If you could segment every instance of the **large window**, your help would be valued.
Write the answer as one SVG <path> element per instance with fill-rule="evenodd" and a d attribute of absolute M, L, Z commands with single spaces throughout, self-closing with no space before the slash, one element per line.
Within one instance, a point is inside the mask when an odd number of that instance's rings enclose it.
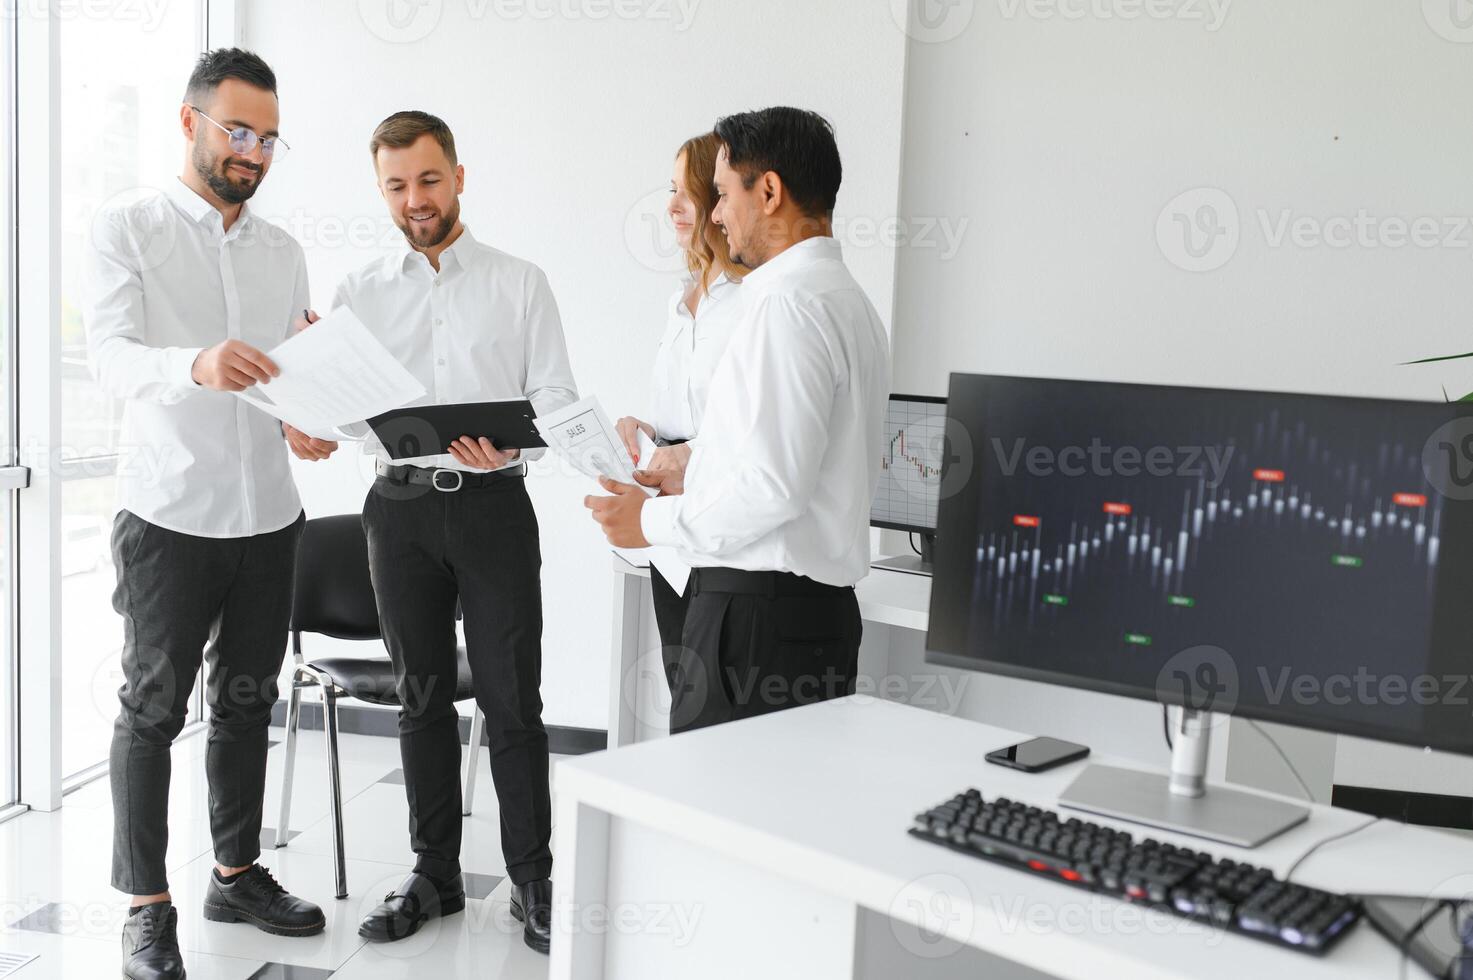
<path fill-rule="evenodd" d="M 128 5 L 114 5 L 115 16 L 66 18 L 61 28 L 62 205 L 61 323 L 62 441 L 60 452 L 64 472 L 62 537 L 63 671 L 63 772 L 72 776 L 105 762 L 117 703 L 122 626 L 111 605 L 114 577 L 109 545 L 113 513 L 121 404 L 100 389 L 89 374 L 79 299 L 84 255 L 96 213 L 108 205 L 151 193 L 177 178 L 184 155 L 178 111 L 189 72 L 202 46 L 202 2 L 164 4 L 142 17 Z"/>
<path fill-rule="evenodd" d="M 5 16 L 0 23 L 0 123 L 0 438 L 5 464 L 14 463 L 16 438 L 13 430 L 12 393 L 15 259 L 14 170 L 14 127 L 15 17 Z M 18 744 L 17 731 L 18 687 L 17 650 L 13 640 L 13 565 L 14 493 L 0 493 L 0 573 L 0 810 L 17 800 L 18 793 Z"/>

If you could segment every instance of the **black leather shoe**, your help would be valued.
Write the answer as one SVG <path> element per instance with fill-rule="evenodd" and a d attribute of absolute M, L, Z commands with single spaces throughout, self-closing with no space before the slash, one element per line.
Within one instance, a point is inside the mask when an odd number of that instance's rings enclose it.
<path fill-rule="evenodd" d="M 513 886 L 511 900 L 511 912 L 516 919 L 524 923 L 523 937 L 526 945 L 539 953 L 548 954 L 550 947 L 550 928 L 552 905 L 552 882 L 545 878 Z"/>
<path fill-rule="evenodd" d="M 434 917 L 447 915 L 462 911 L 465 906 L 465 896 L 462 876 L 458 874 L 441 886 L 425 874 L 417 872 L 410 874 L 395 891 L 386 895 L 384 901 L 362 920 L 357 934 L 370 942 L 392 942 L 404 939 L 416 933 L 425 922 Z"/>
<path fill-rule="evenodd" d="M 285 936 L 311 936 L 322 932 L 325 927 L 325 915 L 319 906 L 290 895 L 263 866 L 255 864 L 228 883 L 223 881 L 212 871 L 204 902 L 204 918 L 219 922 L 247 922 L 270 934 Z"/>
<path fill-rule="evenodd" d="M 177 911 L 169 900 L 144 906 L 135 914 L 125 918 L 122 935 L 123 977 L 129 980 L 184 980 L 186 975 L 177 940 Z"/>

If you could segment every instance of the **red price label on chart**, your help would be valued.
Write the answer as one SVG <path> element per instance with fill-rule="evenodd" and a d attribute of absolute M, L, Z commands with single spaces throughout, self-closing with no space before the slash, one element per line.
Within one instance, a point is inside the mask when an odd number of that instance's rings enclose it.
<path fill-rule="evenodd" d="M 1013 522 L 1017 527 L 1036 528 L 1040 526 L 1040 520 L 1037 516 L 1023 515 L 1015 515 Z"/>
<path fill-rule="evenodd" d="M 1419 508 L 1425 507 L 1427 503 L 1427 499 L 1426 495 L 1413 493 L 1396 493 L 1393 497 L 1393 503 L 1398 506 L 1415 507 Z"/>
<path fill-rule="evenodd" d="M 1253 474 L 1253 478 L 1258 481 L 1282 483 L 1285 479 L 1285 474 L 1283 470 L 1269 469 L 1256 469 Z"/>
<path fill-rule="evenodd" d="M 1129 516 L 1132 512 L 1131 504 L 1119 502 L 1105 502 L 1103 505 L 1103 513 L 1120 516 Z"/>

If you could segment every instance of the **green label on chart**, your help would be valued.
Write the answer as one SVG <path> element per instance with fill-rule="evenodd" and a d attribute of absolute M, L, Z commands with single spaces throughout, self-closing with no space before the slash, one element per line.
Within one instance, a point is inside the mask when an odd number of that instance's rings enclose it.
<path fill-rule="evenodd" d="M 1068 605 L 1068 597 L 1063 595 L 1055 594 L 1044 594 L 1043 601 L 1047 604 L 1062 606 Z"/>
<path fill-rule="evenodd" d="M 1363 566 L 1364 561 L 1360 556 L 1338 555 L 1332 555 L 1332 564 L 1341 567 L 1348 567 L 1359 568 Z"/>
<path fill-rule="evenodd" d="M 1190 608 L 1195 606 L 1195 598 L 1181 595 L 1168 595 L 1168 604 L 1175 606 Z"/>
<path fill-rule="evenodd" d="M 1152 642 L 1151 636 L 1137 633 L 1125 633 L 1125 641 L 1129 644 L 1143 646 L 1150 646 Z"/>

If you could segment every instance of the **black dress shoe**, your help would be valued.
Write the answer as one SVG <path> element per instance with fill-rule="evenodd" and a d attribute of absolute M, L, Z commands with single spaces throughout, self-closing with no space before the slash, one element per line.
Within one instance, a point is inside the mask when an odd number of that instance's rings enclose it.
<path fill-rule="evenodd" d="M 545 878 L 513 886 L 511 900 L 511 912 L 516 919 L 524 923 L 523 935 L 525 944 L 539 953 L 548 954 L 550 947 L 550 928 L 552 905 L 552 882 Z"/>
<path fill-rule="evenodd" d="M 404 939 L 416 933 L 425 922 L 434 917 L 452 914 L 463 910 L 465 906 L 463 879 L 459 873 L 441 886 L 425 874 L 414 872 L 409 875 L 396 890 L 385 896 L 385 900 L 363 919 L 358 932 L 361 937 L 372 942 L 392 942 Z"/>
<path fill-rule="evenodd" d="M 177 940 L 177 911 L 169 900 L 140 907 L 139 911 L 125 919 L 122 936 L 123 977 L 129 980 L 184 980 L 186 975 Z"/>
<path fill-rule="evenodd" d="M 248 922 L 267 933 L 284 936 L 312 936 L 325 929 L 325 915 L 319 906 L 289 894 L 264 867 L 254 863 L 251 868 L 226 882 L 212 871 L 204 902 L 204 918 L 219 922 Z"/>

